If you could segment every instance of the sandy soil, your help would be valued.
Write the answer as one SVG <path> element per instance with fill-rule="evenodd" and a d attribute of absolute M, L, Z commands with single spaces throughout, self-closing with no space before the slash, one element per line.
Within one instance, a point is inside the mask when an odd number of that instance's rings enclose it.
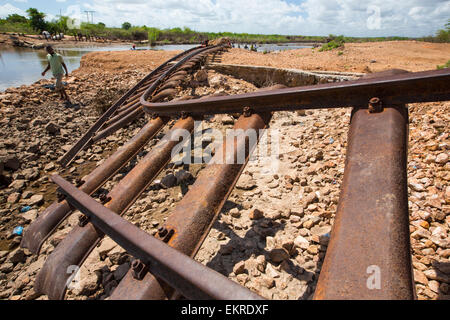
<path fill-rule="evenodd" d="M 450 44 L 432 43 L 427 43 L 415 41 L 394 41 L 390 42 L 364 43 L 346 43 L 344 49 L 335 49 L 331 51 L 323 52 L 319 52 L 318 49 L 301 49 L 267 54 L 252 52 L 242 49 L 232 49 L 222 57 L 222 63 L 229 64 L 238 64 L 268 66 L 282 68 L 290 68 L 308 70 L 327 70 L 349 72 L 376 72 L 394 68 L 399 68 L 414 72 L 435 69 L 437 65 L 444 65 L 450 58 Z M 338 56 L 339 51 L 344 53 Z"/>
<path fill-rule="evenodd" d="M 394 41 L 390 42 L 366 43 L 346 43 L 344 49 L 337 49 L 325 52 L 320 52 L 316 49 L 302 49 L 271 53 L 267 54 L 234 48 L 222 56 L 222 63 L 229 64 L 256 65 L 307 70 L 319 70 L 368 73 L 381 71 L 389 69 L 398 68 L 414 72 L 436 69 L 436 65 L 444 65 L 450 58 L 450 44 L 432 43 L 427 43 L 415 41 Z M 97 71 L 114 72 L 130 68 L 134 69 L 145 70 L 156 67 L 180 51 L 137 51 L 133 52 L 122 51 L 120 52 L 98 52 L 90 53 L 83 57 L 80 70 L 87 72 Z M 337 54 L 343 52 L 342 56 Z"/>
<path fill-rule="evenodd" d="M 75 72 L 79 73 L 104 72 L 111 73 L 126 70 L 136 70 L 150 72 L 157 67 L 172 57 L 181 52 L 182 51 L 158 51 L 148 50 L 138 51 L 140 50 L 133 51 L 128 51 L 95 52 L 89 53 L 82 57 L 80 68 Z"/>

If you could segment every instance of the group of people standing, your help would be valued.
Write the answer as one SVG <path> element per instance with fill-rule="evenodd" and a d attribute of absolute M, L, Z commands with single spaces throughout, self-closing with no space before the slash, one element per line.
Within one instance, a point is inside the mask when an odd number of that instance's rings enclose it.
<path fill-rule="evenodd" d="M 51 33 L 47 31 L 43 31 L 42 34 L 47 41 L 52 40 L 60 40 L 64 39 L 64 33 L 51 34 Z"/>

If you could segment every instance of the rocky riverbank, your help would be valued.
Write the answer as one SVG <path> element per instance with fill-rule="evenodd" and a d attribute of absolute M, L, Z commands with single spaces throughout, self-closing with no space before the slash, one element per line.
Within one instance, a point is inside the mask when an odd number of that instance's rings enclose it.
<path fill-rule="evenodd" d="M 27 35 L 15 33 L 0 33 L 0 47 L 22 47 L 34 49 L 40 49 L 44 48 L 48 44 L 58 47 L 64 48 L 65 47 L 79 47 L 96 45 L 97 46 L 105 46 L 121 44 L 131 44 L 133 41 L 115 41 L 107 40 L 85 41 L 75 41 L 75 38 L 72 36 L 65 36 L 65 38 L 61 40 L 46 40 L 43 36 L 33 35 Z"/>
<path fill-rule="evenodd" d="M 276 172 L 267 171 L 268 164 L 256 157 L 249 163 L 196 257 L 201 262 L 269 299 L 310 299 L 313 294 L 326 250 L 339 198 L 339 190 L 343 175 L 350 115 L 349 108 L 300 112 L 276 112 L 270 125 L 280 136 L 280 159 Z M 55 187 L 49 180 L 50 175 L 57 172 L 70 180 L 83 176 L 136 133 L 144 123 L 143 119 L 82 153 L 68 170 L 61 170 L 56 161 L 87 129 L 107 106 L 151 70 L 176 52 L 106 52 L 89 54 L 84 57 L 80 68 L 67 81 L 68 92 L 76 104 L 69 108 L 59 102 L 57 95 L 44 87 L 48 81 L 9 90 L 0 95 L 0 154 L 3 179 L 0 193 L 0 299 L 48 299 L 33 292 L 34 279 L 48 255 L 78 221 L 78 213 L 73 214 L 44 245 L 40 257 L 18 248 L 21 237 L 16 227 L 25 227 L 56 198 Z M 419 299 L 450 299 L 450 189 L 449 134 L 450 102 L 410 105 L 410 126 L 408 164 L 410 226 L 415 282 Z M 126 213 L 125 218 L 152 234 L 181 199 L 205 164 L 180 167 L 174 160 Z M 106 238 L 89 256 L 82 268 L 80 286 L 68 292 L 68 299 L 106 299 L 130 267 L 131 257 L 110 239 Z M 294 55 L 308 55 L 311 49 L 266 55 L 234 49 L 224 55 L 223 63 L 259 64 L 266 65 L 278 63 L 283 67 L 313 70 L 323 59 L 329 59 L 329 70 L 342 71 L 340 57 L 331 53 L 317 53 L 317 63 L 307 59 L 293 60 Z M 209 71 L 196 76 L 194 88 L 180 89 L 179 96 L 190 95 L 202 96 L 219 92 L 234 94 L 255 91 L 256 86 L 241 80 Z M 230 115 L 220 115 L 204 121 L 204 129 L 216 128 L 222 131 L 231 128 L 236 119 Z M 410 63 L 418 69 L 433 69 L 438 57 L 434 57 L 435 49 L 430 49 L 428 65 L 418 58 Z M 130 170 L 136 161 L 132 162 L 102 188 L 109 191 Z M 380 64 L 379 68 L 402 67 L 403 61 L 385 56 L 375 56 L 376 61 L 390 60 L 398 63 Z M 137 157 L 138 162 L 164 134 L 160 133 Z M 350 67 L 351 71 L 361 71 L 362 65 L 356 63 Z M 348 62 L 363 58 L 358 55 L 349 57 Z"/>

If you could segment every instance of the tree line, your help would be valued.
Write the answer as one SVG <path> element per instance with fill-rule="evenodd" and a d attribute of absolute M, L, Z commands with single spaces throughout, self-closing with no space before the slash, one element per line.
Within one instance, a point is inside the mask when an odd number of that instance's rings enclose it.
<path fill-rule="evenodd" d="M 141 41 L 148 41 L 152 43 L 198 43 L 223 37 L 229 37 L 233 42 L 246 43 L 275 43 L 298 42 L 315 42 L 328 43 L 333 41 L 338 45 L 342 42 L 362 42 L 375 41 L 406 40 L 413 39 L 406 37 L 375 37 L 367 38 L 363 37 L 325 36 L 277 35 L 257 34 L 222 32 L 197 32 L 187 27 L 162 29 L 144 26 L 134 26 L 129 22 L 124 22 L 120 28 L 108 27 L 101 22 L 95 24 L 91 23 L 81 23 L 80 27 L 76 29 L 69 28 L 70 23 L 70 18 L 66 16 L 60 16 L 56 19 L 49 21 L 45 20 L 46 14 L 35 8 L 29 8 L 27 11 L 27 17 L 13 13 L 4 19 L 0 19 L 0 32 L 11 32 L 33 34 L 41 34 L 44 30 L 52 34 L 57 34 L 61 33 L 83 38 L 90 39 L 91 37 L 112 40 Z M 450 42 L 450 19 L 443 29 L 439 30 L 436 35 L 422 38 L 414 38 L 418 40 L 437 42 Z"/>

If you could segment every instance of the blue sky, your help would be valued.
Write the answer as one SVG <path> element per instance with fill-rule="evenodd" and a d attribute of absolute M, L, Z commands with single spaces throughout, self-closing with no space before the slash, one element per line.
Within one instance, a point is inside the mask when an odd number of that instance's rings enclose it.
<path fill-rule="evenodd" d="M 162 28 L 186 26 L 199 31 L 228 31 L 235 32 L 316 35 L 341 34 L 352 36 L 424 36 L 433 34 L 450 19 L 450 0 L 277 0 L 186 0 L 182 1 L 170 0 L 51 0 L 44 1 L 31 0 L 0 0 L 0 18 L 12 13 L 23 13 L 28 7 L 35 7 L 48 14 L 50 20 L 61 12 L 86 22 L 85 10 L 94 10 L 94 22 L 103 22 L 110 26 L 119 26 L 126 21 L 139 25 L 153 26 Z"/>

